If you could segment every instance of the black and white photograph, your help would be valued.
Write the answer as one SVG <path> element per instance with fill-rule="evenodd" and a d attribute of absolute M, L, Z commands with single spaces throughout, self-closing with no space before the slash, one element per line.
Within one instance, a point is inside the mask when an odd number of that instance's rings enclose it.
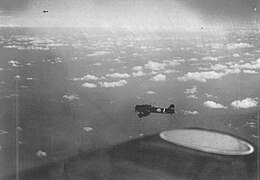
<path fill-rule="evenodd" d="M 0 0 L 0 180 L 260 180 L 260 162 L 259 158 L 260 136 L 260 6 L 259 0 Z"/>

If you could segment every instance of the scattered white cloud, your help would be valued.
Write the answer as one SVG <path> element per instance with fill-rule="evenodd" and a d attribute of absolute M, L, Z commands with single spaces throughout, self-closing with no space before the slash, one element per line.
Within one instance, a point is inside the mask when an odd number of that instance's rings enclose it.
<path fill-rule="evenodd" d="M 149 60 L 147 64 L 144 65 L 145 69 L 149 69 L 155 71 L 162 70 L 166 67 L 166 63 L 162 63 L 151 61 Z"/>
<path fill-rule="evenodd" d="M 65 95 L 62 97 L 70 101 L 75 100 L 79 100 L 79 98 L 77 94 L 73 94 L 69 95 Z"/>
<path fill-rule="evenodd" d="M 241 48 L 248 48 L 255 47 L 253 45 L 246 43 L 230 43 L 232 44 L 228 44 L 226 45 L 228 50 L 236 49 Z"/>
<path fill-rule="evenodd" d="M 94 75 L 91 75 L 89 74 L 82 77 L 78 78 L 74 78 L 71 80 L 76 81 L 81 81 L 94 80 L 99 80 L 99 78 Z"/>
<path fill-rule="evenodd" d="M 112 54 L 108 51 L 96 51 L 92 54 L 88 54 L 87 56 L 91 57 L 102 56 L 110 54 Z"/>
<path fill-rule="evenodd" d="M 0 130 L 0 135 L 7 134 L 8 132 L 4 130 Z"/>
<path fill-rule="evenodd" d="M 237 58 L 235 57 L 240 57 L 240 55 L 238 54 L 233 54 L 233 57 Z"/>
<path fill-rule="evenodd" d="M 11 98 L 18 97 L 20 96 L 17 94 L 12 94 L 4 96 L 7 98 Z"/>
<path fill-rule="evenodd" d="M 196 95 L 192 94 L 190 95 L 188 95 L 187 98 L 199 99 L 198 98 Z"/>
<path fill-rule="evenodd" d="M 251 62 L 251 63 L 239 64 L 235 63 L 237 64 L 233 64 L 229 67 L 234 68 L 249 69 L 260 69 L 260 59 L 258 59 L 256 60 Z"/>
<path fill-rule="evenodd" d="M 151 80 L 156 81 L 165 81 L 166 80 L 166 76 L 162 74 L 159 74 L 157 75 L 152 78 L 151 79 Z"/>
<path fill-rule="evenodd" d="M 107 74 L 106 77 L 117 78 L 128 78 L 131 76 L 129 74 L 125 73 L 119 74 L 121 73 L 115 73 L 111 74 Z"/>
<path fill-rule="evenodd" d="M 215 101 L 207 101 L 203 103 L 205 107 L 213 108 L 215 109 L 224 108 L 228 108 L 219 103 L 213 102 Z"/>
<path fill-rule="evenodd" d="M 26 80 L 34 80 L 36 78 L 27 77 Z"/>
<path fill-rule="evenodd" d="M 251 98 L 247 97 L 246 99 L 233 101 L 231 104 L 231 106 L 235 108 L 236 109 L 243 108 L 247 108 L 256 107 L 258 104 L 259 103 L 255 100 L 258 98 Z"/>
<path fill-rule="evenodd" d="M 251 74 L 256 74 L 259 73 L 253 70 L 243 70 L 244 73 Z"/>
<path fill-rule="evenodd" d="M 203 57 L 202 60 L 213 61 L 218 61 L 218 57 L 205 56 L 207 57 Z"/>
<path fill-rule="evenodd" d="M 214 96 L 210 94 L 206 93 L 206 95 L 205 93 L 206 97 L 210 98 L 208 97 L 213 97 L 217 98 L 217 96 Z"/>
<path fill-rule="evenodd" d="M 214 64 L 216 65 L 211 65 L 210 69 L 211 67 L 211 69 L 216 71 L 221 70 L 226 70 L 228 67 L 226 65 L 218 64 Z"/>
<path fill-rule="evenodd" d="M 21 79 L 21 76 L 18 75 L 13 78 L 17 79 Z"/>
<path fill-rule="evenodd" d="M 118 80 L 120 81 L 112 82 L 99 82 L 100 86 L 103 87 L 107 88 L 112 87 L 121 87 L 127 84 L 127 81 L 125 80 Z"/>
<path fill-rule="evenodd" d="M 136 71 L 138 72 L 134 72 L 132 73 L 133 77 L 137 77 L 147 75 L 142 71 Z"/>
<path fill-rule="evenodd" d="M 196 58 L 191 58 L 187 61 L 198 61 L 198 59 Z"/>
<path fill-rule="evenodd" d="M 134 71 L 142 71 L 143 69 L 143 67 L 141 66 L 136 66 L 131 69 Z"/>
<path fill-rule="evenodd" d="M 84 131 L 89 132 L 95 130 L 91 127 L 84 127 L 83 130 L 86 130 Z"/>
<path fill-rule="evenodd" d="M 12 65 L 14 67 L 19 67 L 20 63 L 17 61 L 11 60 L 7 62 Z"/>
<path fill-rule="evenodd" d="M 34 64 L 30 63 L 27 63 L 24 65 L 28 66 L 32 66 Z"/>
<path fill-rule="evenodd" d="M 182 110 L 185 115 L 195 115 L 200 113 L 197 111 L 192 111 Z"/>
<path fill-rule="evenodd" d="M 36 156 L 40 157 L 40 158 L 48 156 L 47 155 L 47 153 L 41 150 L 39 150 L 38 152 L 37 150 Z"/>
<path fill-rule="evenodd" d="M 181 64 L 179 63 L 186 60 L 165 60 L 162 62 L 166 63 L 166 66 L 176 66 Z"/>
<path fill-rule="evenodd" d="M 20 132 L 22 131 L 22 128 L 21 127 L 17 127 L 17 131 Z"/>
<path fill-rule="evenodd" d="M 152 91 L 147 91 L 147 94 L 151 95 L 154 94 L 158 94 L 156 92 Z"/>
<path fill-rule="evenodd" d="M 226 69 L 225 72 L 226 76 L 228 74 L 236 74 L 241 72 L 241 70 L 237 68 L 233 68 L 235 69 Z"/>
<path fill-rule="evenodd" d="M 177 71 L 170 69 L 168 69 L 163 72 L 166 74 L 168 74 L 176 72 Z"/>
<path fill-rule="evenodd" d="M 201 82 L 205 82 L 210 79 L 219 79 L 225 75 L 224 73 L 220 72 L 219 73 L 214 71 L 209 71 L 207 72 L 189 72 L 182 77 L 178 77 L 179 82 L 180 81 L 184 81 L 193 80 Z"/>
<path fill-rule="evenodd" d="M 197 89 L 197 88 L 198 87 L 194 86 L 190 89 L 186 89 L 184 93 L 189 94 L 194 94 L 198 92 Z"/>
<path fill-rule="evenodd" d="M 96 88 L 98 86 L 96 84 L 85 82 L 87 83 L 83 83 L 82 86 L 82 87 L 91 88 Z"/>
<path fill-rule="evenodd" d="M 117 58 L 116 58 L 112 61 L 115 61 L 117 63 L 123 63 L 125 62 Z"/>
<path fill-rule="evenodd" d="M 248 52 L 245 52 L 244 55 L 247 56 L 252 56 L 254 55 Z"/>
<path fill-rule="evenodd" d="M 97 66 L 101 66 L 101 63 L 95 63 L 92 65 Z"/>

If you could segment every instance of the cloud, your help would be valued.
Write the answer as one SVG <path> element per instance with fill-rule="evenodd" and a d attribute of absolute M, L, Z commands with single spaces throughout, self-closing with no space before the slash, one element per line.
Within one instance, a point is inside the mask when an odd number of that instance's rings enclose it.
<path fill-rule="evenodd" d="M 14 67 L 19 67 L 19 64 L 21 64 L 17 61 L 11 60 L 7 62 L 12 65 Z"/>
<path fill-rule="evenodd" d="M 15 48 L 19 50 L 50 50 L 50 48 L 55 48 L 61 46 L 66 46 L 70 45 L 68 43 L 64 41 L 64 42 L 59 39 L 54 38 L 40 37 L 24 35 L 19 35 L 15 36 L 15 39 L 11 42 L 13 43 L 3 47 L 6 48 Z M 19 42 L 23 42 L 23 44 L 22 44 Z"/>
<path fill-rule="evenodd" d="M 142 71 L 137 71 L 139 72 L 134 72 L 132 73 L 133 77 L 137 77 L 147 75 Z"/>
<path fill-rule="evenodd" d="M 21 76 L 18 75 L 13 78 L 17 79 L 21 79 Z"/>
<path fill-rule="evenodd" d="M 98 80 L 99 78 L 94 75 L 93 75 L 87 74 L 89 75 L 86 75 L 80 78 L 74 78 L 71 80 L 76 81 L 82 80 L 80 81 L 93 80 Z"/>
<path fill-rule="evenodd" d="M 101 63 L 95 63 L 92 65 L 97 66 L 101 66 Z"/>
<path fill-rule="evenodd" d="M 63 98 L 68 99 L 70 101 L 75 100 L 79 100 L 79 99 L 78 95 L 74 94 L 70 95 L 64 95 Z"/>
<path fill-rule="evenodd" d="M 210 79 L 219 79 L 225 75 L 224 73 L 220 72 L 218 73 L 214 71 L 209 71 L 207 72 L 189 72 L 182 77 L 178 77 L 179 82 L 180 81 L 184 81 L 193 80 L 201 82 L 205 82 Z"/>
<path fill-rule="evenodd" d="M 203 103 L 205 107 L 207 107 L 215 109 L 224 108 L 228 108 L 219 103 L 217 103 L 213 101 L 207 101 Z"/>
<path fill-rule="evenodd" d="M 170 66 L 176 66 L 181 64 L 179 63 L 186 60 L 164 60 L 163 62 L 168 64 L 165 65 Z"/>
<path fill-rule="evenodd" d="M 191 58 L 187 61 L 198 61 L 198 59 L 196 58 Z"/>
<path fill-rule="evenodd" d="M 83 84 L 82 83 L 82 87 L 91 88 L 96 88 L 97 86 L 98 85 L 91 83 L 87 83 L 87 82 Z"/>
<path fill-rule="evenodd" d="M 107 88 L 112 87 L 121 87 L 127 84 L 127 81 L 125 80 L 118 80 L 120 81 L 112 82 L 99 82 L 100 86 L 103 87 Z"/>
<path fill-rule="evenodd" d="M 102 56 L 110 54 L 112 54 L 108 51 L 96 51 L 92 54 L 88 54 L 87 56 L 92 57 L 98 56 Z"/>
<path fill-rule="evenodd" d="M 141 66 L 136 66 L 131 69 L 134 71 L 139 71 L 143 70 L 143 67 Z"/>
<path fill-rule="evenodd" d="M 129 74 L 125 73 L 122 74 L 118 73 L 115 73 L 111 74 L 107 74 L 106 77 L 119 78 L 128 78 L 131 76 Z"/>
<path fill-rule="evenodd" d="M 193 95 L 188 95 L 187 98 L 199 99 L 198 98 L 198 97 L 192 94 Z"/>
<path fill-rule="evenodd" d="M 157 75 L 152 78 L 151 79 L 151 80 L 156 81 L 165 81 L 166 80 L 166 76 L 162 74 L 159 74 Z"/>
<path fill-rule="evenodd" d="M 236 74 L 241 72 L 241 70 L 237 68 L 233 69 L 226 69 L 225 72 L 226 76 L 228 74 Z"/>
<path fill-rule="evenodd" d="M 86 130 L 84 131 L 89 132 L 95 130 L 91 127 L 84 127 L 83 130 Z"/>
<path fill-rule="evenodd" d="M 31 63 L 26 63 L 25 65 L 30 66 L 34 65 Z"/>
<path fill-rule="evenodd" d="M 38 152 L 37 150 L 36 156 L 40 157 L 43 158 L 41 157 L 46 157 L 47 155 L 47 153 L 41 150 L 39 150 Z"/>
<path fill-rule="evenodd" d="M 234 68 L 249 69 L 260 69 L 260 59 L 255 60 L 257 61 L 252 61 L 251 63 L 239 64 L 234 64 L 229 67 Z"/>
<path fill-rule="evenodd" d="M 232 44 L 228 44 L 226 45 L 228 50 L 236 49 L 241 48 L 248 48 L 255 47 L 253 45 L 246 43 L 230 43 Z"/>
<path fill-rule="evenodd" d="M 256 98 L 251 98 L 247 97 L 246 99 L 233 101 L 231 104 L 231 106 L 235 108 L 235 109 L 244 108 L 248 108 L 255 107 L 259 104 L 258 103 L 255 99 L 258 99 Z"/>
<path fill-rule="evenodd" d="M 192 111 L 182 110 L 185 115 L 195 115 L 200 113 L 197 111 Z"/>
<path fill-rule="evenodd" d="M 117 63 L 123 63 L 125 62 L 117 58 L 116 58 L 112 60 L 115 61 Z"/>
<path fill-rule="evenodd" d="M 184 93 L 189 94 L 194 94 L 198 92 L 197 89 L 197 88 L 198 87 L 194 86 L 190 89 L 186 89 Z"/>
<path fill-rule="evenodd" d="M 34 80 L 36 78 L 27 77 L 26 80 Z"/>
<path fill-rule="evenodd" d="M 7 134 L 8 132 L 4 130 L 0 130 L 0 135 Z"/>
<path fill-rule="evenodd" d="M 233 57 L 240 57 L 240 55 L 238 54 L 233 54 Z"/>
<path fill-rule="evenodd" d="M 150 95 L 154 94 L 158 94 L 156 92 L 152 91 L 147 91 L 146 93 Z"/>
<path fill-rule="evenodd" d="M 147 64 L 144 65 L 145 69 L 149 69 L 155 71 L 162 70 L 166 67 L 166 63 L 162 63 L 151 61 L 149 60 Z"/>
<path fill-rule="evenodd" d="M 252 74 L 256 74 L 259 73 L 253 70 L 243 70 L 244 73 Z"/>
<path fill-rule="evenodd" d="M 214 61 L 218 61 L 218 57 L 205 56 L 207 57 L 203 57 L 202 60 Z"/>
<path fill-rule="evenodd" d="M 177 72 L 177 71 L 170 69 L 168 69 L 163 72 L 166 74 Z"/>
<path fill-rule="evenodd" d="M 207 93 L 205 94 L 207 98 L 208 96 L 208 98 L 211 97 L 217 98 L 217 96 L 214 96 L 210 94 Z"/>
<path fill-rule="evenodd" d="M 211 65 L 210 69 L 211 67 L 211 69 L 216 71 L 220 70 L 224 70 L 228 68 L 226 65 L 218 64 L 214 64 L 216 65 Z"/>

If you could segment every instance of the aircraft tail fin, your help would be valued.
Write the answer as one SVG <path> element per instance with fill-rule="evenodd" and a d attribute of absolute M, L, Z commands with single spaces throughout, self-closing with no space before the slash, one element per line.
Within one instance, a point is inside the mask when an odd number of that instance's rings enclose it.
<path fill-rule="evenodd" d="M 171 109 L 175 109 L 175 108 L 174 104 L 172 104 L 167 108 Z"/>

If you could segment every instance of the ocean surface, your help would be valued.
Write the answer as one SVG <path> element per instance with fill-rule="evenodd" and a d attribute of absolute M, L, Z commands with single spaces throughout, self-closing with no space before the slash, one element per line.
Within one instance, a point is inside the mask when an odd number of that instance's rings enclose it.
<path fill-rule="evenodd" d="M 259 139 L 259 117 L 260 79 L 260 31 L 256 29 L 239 29 L 216 32 L 205 31 L 188 33 L 167 31 L 142 31 L 63 28 L 8 28 L 0 27 L 0 178 L 23 179 L 139 179 L 174 179 L 205 179 L 210 176 L 214 179 L 231 179 L 235 177 L 242 179 L 257 179 Z M 227 133 L 246 140 L 254 146 L 256 151 L 250 159 L 228 159 L 195 151 L 189 152 L 159 139 L 158 133 L 165 130 L 191 127 L 207 129 Z M 138 104 L 149 104 L 166 107 L 173 103 L 176 108 L 176 115 L 153 114 L 139 119 L 133 108 Z M 219 167 L 234 167 L 227 172 Z"/>

